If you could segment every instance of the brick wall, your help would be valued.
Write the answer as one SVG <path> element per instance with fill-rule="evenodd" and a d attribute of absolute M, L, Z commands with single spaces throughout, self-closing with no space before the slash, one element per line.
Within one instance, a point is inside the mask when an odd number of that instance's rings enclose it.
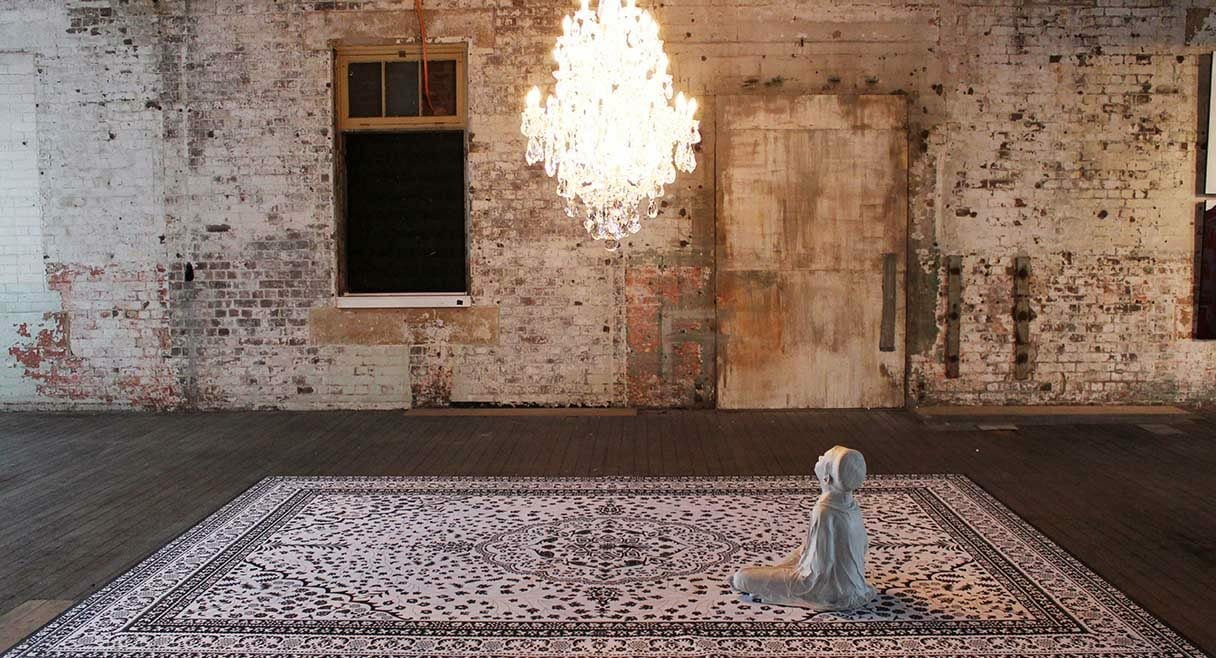
<path fill-rule="evenodd" d="M 704 138 L 697 171 L 671 185 L 660 219 L 610 254 L 561 213 L 550 178 L 524 165 L 518 115 L 526 89 L 551 81 L 547 54 L 563 14 L 577 4 L 563 0 L 427 0 L 429 36 L 469 43 L 470 274 L 474 304 L 468 315 L 333 313 L 335 280 L 331 40 L 417 39 L 413 4 L 392 0 L 343 2 L 187 0 L 9 0 L 0 5 L 0 350 L 0 406 L 41 408 L 385 408 L 456 403 L 568 405 L 712 406 L 715 400 L 713 110 L 721 94 L 896 93 L 908 98 L 910 117 L 909 397 L 919 402 L 1210 402 L 1216 395 L 1216 344 L 1191 341 L 1199 55 L 1216 44 L 1216 19 L 1204 3 L 1122 0 L 1083 2 L 884 2 L 671 0 L 655 4 L 679 87 L 699 97 Z M 1032 259 L 1031 378 L 1013 377 L 1012 262 L 1017 255 Z M 944 367 L 945 255 L 964 257 L 960 378 L 947 380 Z"/>
<path fill-rule="evenodd" d="M 4 172 L 0 177 L 0 319 L 0 343 L 7 353 L 0 371 L 0 388 L 6 400 L 36 405 L 38 398 L 38 380 L 25 373 L 37 355 L 29 355 L 19 346 L 30 342 L 54 342 L 56 329 L 55 313 L 59 310 L 58 299 L 48 287 L 43 261 L 42 210 L 38 187 L 38 147 L 36 135 L 36 79 L 33 56 L 25 53 L 0 53 L 0 171 Z"/>

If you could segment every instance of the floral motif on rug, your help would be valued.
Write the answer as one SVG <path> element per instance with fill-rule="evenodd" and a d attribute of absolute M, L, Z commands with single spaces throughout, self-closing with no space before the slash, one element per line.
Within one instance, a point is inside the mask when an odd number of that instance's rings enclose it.
<path fill-rule="evenodd" d="M 16 647 L 6 658 L 43 656 L 65 658 L 216 656 L 778 656 L 1009 656 L 1198 657 L 1197 650 L 961 475 L 872 476 L 858 495 L 872 542 L 867 574 L 878 593 L 865 609 L 826 613 L 749 603 L 730 590 L 728 577 L 740 566 L 775 562 L 798 545 L 819 489 L 813 479 L 795 477 L 635 479 L 283 477 L 265 480 Z"/>

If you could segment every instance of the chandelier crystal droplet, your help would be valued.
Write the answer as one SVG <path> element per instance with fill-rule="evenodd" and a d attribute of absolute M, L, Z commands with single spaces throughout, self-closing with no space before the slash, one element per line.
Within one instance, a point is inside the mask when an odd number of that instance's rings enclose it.
<path fill-rule="evenodd" d="M 530 165 L 543 160 L 546 174 L 557 179 L 557 193 L 564 199 L 566 215 L 582 220 L 585 229 L 596 239 L 618 242 L 622 237 L 640 230 L 643 217 L 656 218 L 665 186 L 675 181 L 677 169 L 688 173 L 695 169 L 694 145 L 700 142 L 699 122 L 695 118 L 697 102 L 678 93 L 672 103 L 673 85 L 657 22 L 633 0 L 601 0 L 596 11 L 589 9 L 589 0 L 582 0 L 580 10 L 564 18 L 553 55 L 557 62 L 555 90 L 541 102 L 541 90 L 534 86 L 527 95 L 521 130 L 528 139 L 526 159 Z"/>

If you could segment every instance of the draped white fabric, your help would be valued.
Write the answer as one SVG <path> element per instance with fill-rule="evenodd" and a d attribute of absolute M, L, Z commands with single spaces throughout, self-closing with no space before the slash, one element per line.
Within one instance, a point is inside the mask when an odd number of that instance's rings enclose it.
<path fill-rule="evenodd" d="M 734 577 L 732 583 L 735 588 L 764 603 L 795 606 L 825 611 L 851 609 L 866 605 L 876 593 L 865 579 L 865 558 L 868 551 L 868 539 L 860 509 L 852 492 L 864 482 L 865 464 L 861 453 L 837 445 L 822 456 L 815 469 L 824 490 L 814 506 L 804 543 L 775 566 L 743 568 Z"/>

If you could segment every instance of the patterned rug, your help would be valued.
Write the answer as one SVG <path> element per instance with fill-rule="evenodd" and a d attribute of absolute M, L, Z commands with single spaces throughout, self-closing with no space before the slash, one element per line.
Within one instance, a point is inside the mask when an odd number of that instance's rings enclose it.
<path fill-rule="evenodd" d="M 797 546 L 819 488 L 807 478 L 563 479 L 361 478 L 273 478 L 265 480 L 13 649 L 7 657 L 208 656 L 908 656 L 1197 656 L 1201 654 L 965 478 L 952 476 L 872 476 L 858 496 L 872 540 L 868 575 L 879 593 L 866 609 L 845 613 L 822 613 L 748 603 L 730 591 L 727 578 L 739 566 L 773 562 Z"/>

